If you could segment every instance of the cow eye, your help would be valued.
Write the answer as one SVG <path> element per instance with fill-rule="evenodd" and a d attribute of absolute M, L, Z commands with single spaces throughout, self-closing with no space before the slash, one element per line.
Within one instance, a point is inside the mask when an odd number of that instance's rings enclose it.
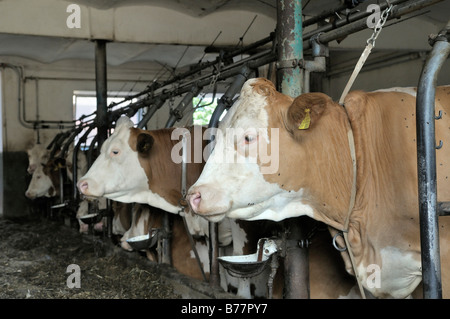
<path fill-rule="evenodd" d="M 115 149 L 114 148 L 111 152 L 111 156 L 115 156 L 119 155 L 120 151 L 121 150 Z"/>
<path fill-rule="evenodd" d="M 249 144 L 253 143 L 256 139 L 256 136 L 252 134 L 247 134 L 247 136 L 246 134 L 244 138 L 245 140 L 245 144 Z"/>

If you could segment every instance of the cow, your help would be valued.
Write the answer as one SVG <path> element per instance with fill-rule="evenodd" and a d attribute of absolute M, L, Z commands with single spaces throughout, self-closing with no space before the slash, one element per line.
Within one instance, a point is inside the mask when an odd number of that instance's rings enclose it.
<path fill-rule="evenodd" d="M 278 92 L 270 81 L 262 78 L 249 79 L 243 86 L 240 96 L 220 124 L 215 146 L 197 182 L 189 189 L 187 197 L 193 212 L 216 223 L 226 217 L 248 220 L 267 219 L 277 221 L 296 216 L 308 216 L 329 226 L 334 232 L 346 231 L 355 266 L 350 262 L 348 251 L 342 253 L 346 270 L 357 278 L 363 287 L 377 298 L 407 298 L 415 291 L 422 278 L 419 222 L 415 98 L 416 88 L 399 88 L 372 92 L 354 91 L 347 95 L 344 102 L 345 108 L 323 93 L 306 93 L 294 98 Z M 450 297 L 449 236 L 450 218 L 439 217 L 442 269 L 443 297 Z M 436 88 L 436 108 L 443 111 L 444 117 L 436 123 L 436 137 L 450 142 L 450 124 L 445 115 L 450 113 L 450 86 Z M 450 147 L 437 150 L 438 201 L 448 201 L 450 197 L 449 161 Z M 353 183 L 353 162 L 351 152 L 351 136 L 354 141 L 356 177 Z M 349 210 L 352 191 L 355 187 L 356 193 L 353 209 Z M 371 281 L 374 270 L 379 279 L 378 284 Z M 349 218 L 348 229 L 344 226 Z"/>
<path fill-rule="evenodd" d="M 88 198 L 105 197 L 117 201 L 128 203 L 136 203 L 147 204 L 177 215 L 181 210 L 180 200 L 182 200 L 181 183 L 182 167 L 181 163 L 173 160 L 173 148 L 180 143 L 180 135 L 173 135 L 177 133 L 174 128 L 155 130 L 144 130 L 133 127 L 134 123 L 127 116 L 122 116 L 117 122 L 114 132 L 103 144 L 99 155 L 85 175 L 79 179 L 77 185 L 80 192 Z M 186 219 L 191 233 L 196 236 L 209 236 L 209 226 L 207 220 L 198 216 L 187 215 Z M 186 176 L 186 188 L 194 183 L 200 174 L 204 163 L 200 157 L 200 161 L 191 160 L 187 163 Z M 204 146 L 202 138 L 200 144 L 190 143 L 191 153 L 193 155 L 197 146 L 202 152 Z M 192 127 L 188 129 L 194 135 L 202 135 L 203 131 L 201 127 Z"/>
<path fill-rule="evenodd" d="M 38 197 L 54 197 L 59 195 L 59 191 L 60 179 L 59 173 L 60 169 L 65 168 L 64 160 L 54 158 L 49 160 L 46 164 L 38 164 L 34 169 L 31 180 L 24 195 L 30 199 L 34 199 Z"/>
<path fill-rule="evenodd" d="M 43 144 L 37 143 L 36 144 L 32 144 L 27 148 L 27 152 L 29 164 L 28 163 L 27 171 L 29 174 L 33 174 L 33 173 L 39 165 L 44 164 L 49 160 L 50 152 Z"/>
<path fill-rule="evenodd" d="M 53 198 L 60 195 L 60 172 L 66 173 L 69 180 L 72 181 L 73 177 L 73 146 L 69 147 L 65 160 L 57 157 L 49 159 L 49 151 L 40 144 L 36 144 L 33 148 L 28 151 L 29 157 L 29 164 L 28 171 L 32 173 L 32 177 L 25 193 L 26 197 L 32 200 L 41 197 Z M 87 232 L 89 226 L 82 222 L 80 218 L 88 214 L 88 202 L 84 200 L 79 203 L 76 216 L 79 222 L 81 234 Z M 87 171 L 87 162 L 86 155 L 82 152 L 78 152 L 77 157 L 77 176 L 79 177 Z M 99 230 L 103 227 L 101 222 L 95 226 Z M 106 200 L 102 199 L 103 206 L 106 208 Z"/>

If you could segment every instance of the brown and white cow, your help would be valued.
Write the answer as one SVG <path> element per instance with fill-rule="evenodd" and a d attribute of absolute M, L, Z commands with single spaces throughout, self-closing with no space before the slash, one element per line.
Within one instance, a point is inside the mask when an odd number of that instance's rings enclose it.
<path fill-rule="evenodd" d="M 41 166 L 41 164 L 45 164 L 49 160 L 50 152 L 44 145 L 39 143 L 35 144 L 34 143 L 28 147 L 27 150 L 28 159 L 29 163 L 27 168 L 27 172 L 32 175 L 34 171 L 35 171 L 38 166 Z"/>
<path fill-rule="evenodd" d="M 60 170 L 65 170 L 69 180 L 73 181 L 73 147 L 69 148 L 65 159 L 57 158 L 48 159 L 49 153 L 47 149 L 43 148 L 40 144 L 36 144 L 32 149 L 28 151 L 29 157 L 29 164 L 28 171 L 32 170 L 32 177 L 24 196 L 30 199 L 42 197 L 54 197 L 59 196 L 60 190 Z M 87 232 L 89 226 L 82 222 L 80 218 L 88 214 L 88 202 L 84 200 L 79 203 L 76 215 L 80 226 L 80 232 Z M 77 174 L 78 178 L 87 172 L 87 159 L 85 154 L 80 151 L 77 155 Z M 106 208 L 106 199 L 99 199 L 99 204 Z M 103 226 L 103 223 L 98 223 L 95 228 L 100 231 Z M 47 160 L 43 163 L 45 159 Z"/>
<path fill-rule="evenodd" d="M 278 92 L 270 81 L 260 78 L 248 80 L 244 85 L 239 98 L 221 123 L 216 145 L 199 179 L 189 190 L 188 197 L 193 211 L 213 221 L 219 221 L 225 217 L 249 220 L 268 219 L 278 221 L 289 217 L 305 215 L 325 223 L 336 230 L 343 230 L 349 207 L 353 175 L 348 135 L 352 127 L 356 150 L 357 182 L 356 202 L 350 216 L 348 235 L 351 249 L 355 257 L 356 274 L 365 288 L 377 297 L 405 298 L 411 295 L 421 281 L 421 257 L 420 253 L 417 174 L 415 98 L 415 89 L 396 89 L 368 93 L 357 91 L 349 93 L 345 101 L 345 109 L 323 93 L 306 93 L 294 99 Z M 444 147 L 437 151 L 438 201 L 450 201 L 450 180 L 448 176 L 450 164 L 450 147 Z M 449 237 L 450 218 L 443 217 L 439 219 L 441 243 L 443 296 L 450 298 Z M 436 138 L 450 142 L 449 118 L 444 116 L 450 113 L 450 86 L 436 89 L 436 109 L 443 111 L 444 117 L 436 123 Z M 369 282 L 374 270 L 378 270 L 379 284 Z M 347 272 L 354 273 L 345 252 Z"/>
<path fill-rule="evenodd" d="M 181 187 L 181 158 L 174 160 L 173 150 L 179 146 L 180 142 L 174 128 L 155 130 L 144 130 L 133 127 L 133 122 L 127 117 L 123 116 L 117 121 L 114 133 L 103 143 L 100 154 L 87 172 L 78 182 L 78 187 L 81 193 L 88 197 L 98 197 L 102 196 L 113 200 L 128 203 L 136 203 L 147 204 L 164 210 L 170 213 L 176 214 L 180 211 Z M 202 236 L 209 234 L 208 221 L 201 217 L 188 215 L 186 219 L 190 230 L 193 235 Z M 199 176 L 204 164 L 201 157 L 197 160 L 191 159 L 187 165 L 186 176 L 186 183 L 187 187 L 193 184 Z M 200 144 L 190 143 L 191 153 L 193 155 L 198 147 L 201 154 L 203 149 L 202 127 L 189 129 L 192 134 L 200 134 Z"/>

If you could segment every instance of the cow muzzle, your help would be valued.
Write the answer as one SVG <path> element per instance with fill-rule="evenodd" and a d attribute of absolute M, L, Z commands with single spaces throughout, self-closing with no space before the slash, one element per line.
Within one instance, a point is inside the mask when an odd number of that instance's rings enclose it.
<path fill-rule="evenodd" d="M 82 194 L 88 197 L 99 197 L 103 196 L 104 191 L 100 189 L 96 182 L 92 180 L 87 178 L 88 179 L 80 179 L 77 184 L 77 187 Z"/>
<path fill-rule="evenodd" d="M 195 187 L 191 187 L 188 192 L 187 199 L 189 204 L 191 208 L 194 213 L 202 216 L 210 221 L 215 222 L 221 221 L 225 216 L 227 212 L 231 206 L 231 202 L 226 199 L 223 193 L 218 191 L 213 188 L 206 186 L 199 186 Z"/>

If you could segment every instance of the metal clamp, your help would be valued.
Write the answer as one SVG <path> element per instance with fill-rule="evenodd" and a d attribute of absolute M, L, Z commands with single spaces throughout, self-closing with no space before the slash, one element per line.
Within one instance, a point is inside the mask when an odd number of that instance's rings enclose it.
<path fill-rule="evenodd" d="M 296 59 L 292 59 L 290 60 L 286 60 L 278 61 L 276 64 L 276 65 L 278 69 L 291 68 L 302 67 L 304 64 L 303 60 Z"/>
<path fill-rule="evenodd" d="M 335 249 L 341 252 L 345 251 L 348 249 L 345 247 L 339 247 L 336 241 L 336 240 L 338 236 L 342 236 L 343 238 L 343 232 L 340 232 L 336 233 L 333 237 L 333 238 L 332 242 Z"/>

